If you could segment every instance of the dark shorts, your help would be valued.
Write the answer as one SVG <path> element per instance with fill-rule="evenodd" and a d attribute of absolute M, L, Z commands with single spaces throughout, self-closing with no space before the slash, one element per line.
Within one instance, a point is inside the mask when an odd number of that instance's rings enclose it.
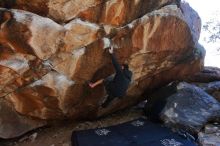
<path fill-rule="evenodd" d="M 111 75 L 106 78 L 105 78 L 103 83 L 107 94 L 109 95 L 109 89 L 108 91 L 109 85 L 113 80 L 114 78 L 114 74 L 112 75 Z"/>
<path fill-rule="evenodd" d="M 114 77 L 114 73 L 113 75 L 111 75 L 104 79 L 104 83 L 103 81 L 105 87 L 107 87 L 112 80 L 113 82 Z"/>

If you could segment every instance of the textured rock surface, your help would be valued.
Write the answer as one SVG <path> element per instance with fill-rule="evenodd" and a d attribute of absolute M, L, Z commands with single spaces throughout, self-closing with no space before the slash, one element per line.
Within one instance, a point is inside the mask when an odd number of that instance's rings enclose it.
<path fill-rule="evenodd" d="M 32 12 L 44 16 L 48 16 L 48 17 L 60 22 L 66 22 L 75 18 L 79 17 L 90 21 L 108 24 L 116 25 L 120 25 L 124 24 L 144 15 L 146 13 L 159 8 L 165 5 L 173 3 L 178 3 L 177 0 L 133 0 L 126 1 L 124 0 L 83 0 L 85 1 L 79 0 L 32 0 L 31 4 L 28 0 L 9 0 L 9 2 L 4 2 L 0 3 L 3 7 L 20 9 Z"/>
<path fill-rule="evenodd" d="M 206 92 L 214 97 L 220 102 L 220 69 L 215 67 L 205 67 L 201 72 L 197 73 L 196 74 L 192 76 L 187 79 L 188 81 L 192 82 L 201 88 Z"/>
<path fill-rule="evenodd" d="M 215 67 L 204 67 L 204 69 L 200 72 L 199 72 L 192 76 L 188 78 L 188 81 L 193 82 L 206 83 L 216 81 L 220 81 L 220 69 Z"/>
<path fill-rule="evenodd" d="M 165 106 L 160 114 L 162 120 L 168 125 L 172 127 L 181 128 L 179 129 L 189 130 L 187 131 L 198 133 L 205 124 L 210 120 L 219 120 L 220 118 L 220 103 L 211 96 L 202 90 L 202 89 L 195 86 L 183 82 L 177 85 L 177 93 L 172 95 L 171 96 L 167 98 Z"/>
<path fill-rule="evenodd" d="M 158 89 L 157 89 L 151 93 L 148 93 L 147 100 L 147 101 L 144 108 L 144 112 L 146 116 L 147 116 L 149 120 L 156 122 L 163 122 L 160 117 L 160 115 L 162 111 L 166 105 L 167 104 L 167 100 L 169 97 L 177 92 L 177 87 L 176 89 L 177 83 L 178 82 L 172 82 L 165 86 Z"/>
<path fill-rule="evenodd" d="M 199 40 L 201 29 L 201 23 L 200 18 L 197 12 L 191 8 L 189 4 L 185 1 L 184 0 L 180 3 L 180 7 L 184 14 L 185 19 L 188 24 L 189 25 L 191 30 L 193 34 L 193 39 L 196 43 L 196 40 Z"/>
<path fill-rule="evenodd" d="M 216 124 L 210 124 L 206 125 L 204 131 L 200 132 L 198 135 L 198 140 L 200 145 L 203 146 L 219 146 L 220 144 L 220 126 L 217 122 Z"/>
<path fill-rule="evenodd" d="M 215 81 L 217 82 L 212 82 L 204 84 L 200 84 L 200 87 L 205 91 L 214 97 L 220 102 L 220 81 Z"/>
<path fill-rule="evenodd" d="M 83 1 L 75 0 L 34 0 L 31 2 L 24 0 L 1 2 L 1 6 L 6 7 L 0 9 L 0 92 L 0 96 L 13 104 L 16 111 L 24 115 L 42 119 L 59 119 L 70 118 L 74 119 L 85 118 L 95 118 L 116 111 L 134 104 L 144 99 L 141 96 L 145 90 L 150 90 L 158 87 L 176 79 L 182 79 L 201 70 L 203 66 L 204 53 L 204 49 L 197 44 L 200 31 L 200 20 L 196 13 L 185 13 L 177 6 L 181 6 L 178 1 L 170 0 L 133 0 L 129 1 L 119 0 L 108 0 L 104 1 L 96 0 L 87 0 Z M 120 63 L 127 62 L 134 74 L 132 83 L 128 91 L 127 96 L 120 100 L 115 100 L 112 105 L 105 109 L 99 108 L 99 103 L 103 100 L 104 94 L 103 85 L 92 90 L 88 88 L 87 81 L 94 81 L 100 78 L 105 77 L 113 73 L 113 69 L 107 49 L 112 41 L 114 46 L 116 55 Z M 192 11 L 190 7 L 186 7 L 182 10 L 187 11 L 188 8 Z M 191 15 L 197 19 L 187 19 Z"/>
<path fill-rule="evenodd" d="M 35 129 L 43 126 L 47 123 L 45 122 L 34 119 L 36 120 L 32 120 L 18 114 L 14 109 L 11 104 L 7 103 L 4 99 L 0 99 L 0 137 L 5 139 L 19 136 L 33 129 Z"/>

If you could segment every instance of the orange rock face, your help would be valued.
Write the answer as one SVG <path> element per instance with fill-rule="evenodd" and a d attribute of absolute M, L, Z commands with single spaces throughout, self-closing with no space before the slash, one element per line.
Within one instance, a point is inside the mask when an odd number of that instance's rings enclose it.
<path fill-rule="evenodd" d="M 148 12 L 158 9 L 165 5 L 173 3 L 178 3 L 177 0 L 132 0 L 127 1 L 125 0 L 83 0 L 85 1 L 79 0 L 32 0 L 31 4 L 28 0 L 8 0 L 8 2 L 4 2 L 4 1 L 0 3 L 3 7 L 20 9 L 32 12 L 42 16 L 46 16 L 56 21 L 62 22 L 66 22 L 78 17 L 91 21 L 96 22 L 115 25 L 122 25 L 132 21 L 137 18 L 142 16 Z"/>
<path fill-rule="evenodd" d="M 16 9 L 10 9 L 0 8 L 0 96 L 8 102 L 12 103 L 14 109 L 22 115 L 46 120 L 72 118 L 70 119 L 95 118 L 116 111 L 135 104 L 145 98 L 141 96 L 146 90 L 151 90 L 174 80 L 183 79 L 187 76 L 199 71 L 203 68 L 204 50 L 197 45 L 200 27 L 200 19 L 194 12 L 193 15 L 198 21 L 188 19 L 191 13 L 184 14 L 179 7 L 179 3 L 174 0 L 132 0 L 128 1 L 120 0 L 107 0 L 103 1 L 97 0 L 49 0 L 45 1 L 41 0 L 34 0 L 30 3 L 25 0 L 19 0 L 7 6 L 7 8 L 18 8 Z M 88 87 L 87 82 L 106 77 L 114 72 L 107 49 L 112 44 L 115 48 L 115 53 L 120 63 L 127 62 L 132 70 L 133 74 L 132 82 L 128 91 L 126 97 L 114 101 L 109 107 L 104 109 L 100 107 L 100 103 L 104 98 L 105 94 L 103 86 L 99 86 L 93 90 Z M 0 3 L 3 7 L 7 3 Z"/>
<path fill-rule="evenodd" d="M 16 112 L 11 104 L 6 101 L 6 100 L 1 98 L 0 101 L 0 109 L 1 107 L 0 114 L 1 127 L 0 134 L 1 138 L 7 139 L 8 138 L 18 137 L 19 136 L 26 133 L 26 132 L 39 127 L 46 125 L 46 122 L 41 120 L 33 119 L 28 118 L 20 115 L 16 113 Z"/>

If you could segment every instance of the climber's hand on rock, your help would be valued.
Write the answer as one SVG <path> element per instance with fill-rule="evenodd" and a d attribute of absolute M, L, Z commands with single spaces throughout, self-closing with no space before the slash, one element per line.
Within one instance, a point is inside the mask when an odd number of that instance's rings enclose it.
<path fill-rule="evenodd" d="M 109 53 L 112 54 L 114 53 L 114 49 L 112 45 L 109 50 Z"/>

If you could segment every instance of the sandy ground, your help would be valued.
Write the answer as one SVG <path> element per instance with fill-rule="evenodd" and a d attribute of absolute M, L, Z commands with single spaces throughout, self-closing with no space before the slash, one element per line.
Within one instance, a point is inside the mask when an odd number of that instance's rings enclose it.
<path fill-rule="evenodd" d="M 99 127 L 104 127 L 108 126 L 115 125 L 129 121 L 136 119 L 143 116 L 143 110 L 140 108 L 136 108 L 132 108 L 118 112 L 107 117 L 94 121 L 87 121 L 76 123 L 69 121 L 65 121 L 61 123 L 57 124 L 57 123 L 52 126 L 39 129 L 38 129 L 27 134 L 19 138 L 11 140 L 5 140 L 7 141 L 0 140 L 0 146 L 71 146 L 71 140 L 70 142 L 72 130 L 73 131 L 87 129 L 91 129 Z"/>

